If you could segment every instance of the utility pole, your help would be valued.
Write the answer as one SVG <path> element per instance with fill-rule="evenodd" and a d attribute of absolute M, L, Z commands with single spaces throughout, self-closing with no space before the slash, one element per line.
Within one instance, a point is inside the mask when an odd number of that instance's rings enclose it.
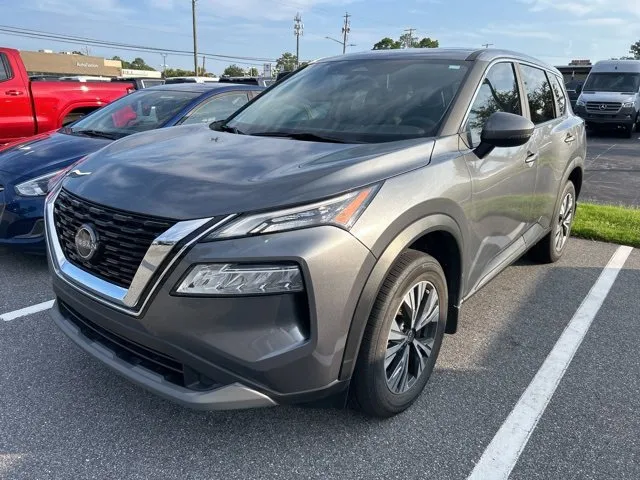
<path fill-rule="evenodd" d="M 197 0 L 192 0 L 192 13 L 193 35 L 193 47 L 194 69 L 194 75 L 197 76 L 198 65 L 197 44 L 196 20 L 196 6 Z"/>
<path fill-rule="evenodd" d="M 416 30 L 415 28 L 409 28 L 404 31 L 408 33 L 408 40 L 406 44 L 405 45 L 406 48 L 410 48 L 413 47 L 413 32 L 417 31 Z"/>
<path fill-rule="evenodd" d="M 495 44 L 490 43 L 486 43 L 486 44 L 481 45 L 485 47 L 485 48 L 489 48 L 489 46 L 493 46 Z"/>
<path fill-rule="evenodd" d="M 169 55 L 166 53 L 161 53 L 162 58 L 163 56 L 163 61 L 162 65 L 163 69 L 163 78 L 165 78 L 167 64 L 166 63 L 166 57 Z"/>
<path fill-rule="evenodd" d="M 302 22 L 302 19 L 299 13 L 297 13 L 294 19 L 294 34 L 296 37 L 296 68 L 298 68 L 300 64 L 299 55 L 299 48 L 300 38 L 303 34 L 304 26 Z"/>
<path fill-rule="evenodd" d="M 349 18 L 352 16 L 346 12 L 344 17 L 345 19 L 344 25 L 342 29 L 343 37 L 343 54 L 347 53 L 346 52 L 346 49 L 348 37 L 348 35 L 350 32 L 350 22 Z"/>
<path fill-rule="evenodd" d="M 206 58 L 204 54 L 202 57 L 202 76 L 205 76 L 205 62 Z"/>

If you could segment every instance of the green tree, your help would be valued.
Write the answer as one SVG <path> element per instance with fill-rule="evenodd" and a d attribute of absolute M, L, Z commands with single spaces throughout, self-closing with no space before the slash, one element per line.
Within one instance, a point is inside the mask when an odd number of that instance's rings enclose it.
<path fill-rule="evenodd" d="M 234 77 L 244 76 L 246 74 L 245 73 L 244 69 L 234 64 L 229 66 L 223 71 L 223 76 Z"/>
<path fill-rule="evenodd" d="M 259 76 L 259 73 L 257 68 L 255 67 L 251 67 L 248 71 L 248 75 L 252 77 L 256 77 Z"/>
<path fill-rule="evenodd" d="M 297 63 L 297 59 L 295 55 L 286 51 L 276 62 L 276 70 L 279 72 L 288 71 L 292 71 L 296 69 Z"/>
<path fill-rule="evenodd" d="M 640 59 L 640 41 L 637 41 L 637 42 L 630 46 L 630 48 L 629 53 L 633 55 L 634 59 Z"/>
<path fill-rule="evenodd" d="M 439 45 L 439 41 L 426 37 L 419 40 L 413 38 L 407 33 L 405 33 L 397 40 L 386 37 L 374 45 L 373 50 L 378 50 L 399 49 L 407 47 L 416 48 L 437 48 Z"/>
<path fill-rule="evenodd" d="M 395 41 L 389 37 L 385 37 L 374 45 L 373 50 L 381 50 L 396 49 L 400 49 L 402 46 L 400 42 L 401 41 Z"/>
<path fill-rule="evenodd" d="M 144 70 L 153 71 L 156 70 L 152 67 L 146 64 L 146 63 L 143 58 L 137 57 L 131 62 L 130 63 L 130 67 L 128 67 L 133 69 Z"/>

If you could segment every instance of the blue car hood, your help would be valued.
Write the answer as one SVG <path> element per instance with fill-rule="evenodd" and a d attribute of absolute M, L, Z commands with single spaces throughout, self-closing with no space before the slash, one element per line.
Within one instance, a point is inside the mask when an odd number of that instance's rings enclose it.
<path fill-rule="evenodd" d="M 114 208 L 181 220 L 267 209 L 312 201 L 371 184 L 425 165 L 430 161 L 435 141 L 427 138 L 376 144 L 339 144 L 222 133 L 199 125 L 161 129 L 134 135 L 115 142 L 83 161 L 78 167 L 85 175 L 67 176 L 62 183 L 67 190 L 87 200 Z"/>
<path fill-rule="evenodd" d="M 86 155 L 92 153 L 109 144 L 111 140 L 71 135 L 55 132 L 38 136 L 30 140 L 28 139 L 6 150 L 0 151 L 0 171 L 12 174 L 17 178 L 21 178 L 41 175 L 53 170 L 66 167 Z"/>

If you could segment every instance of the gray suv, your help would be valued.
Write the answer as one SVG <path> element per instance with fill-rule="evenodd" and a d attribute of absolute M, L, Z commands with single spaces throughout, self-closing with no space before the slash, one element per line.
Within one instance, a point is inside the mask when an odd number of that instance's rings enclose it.
<path fill-rule="evenodd" d="M 46 230 L 56 303 L 51 313 L 55 322 L 75 343 L 126 378 L 168 399 L 199 409 L 231 409 L 295 403 L 334 406 L 351 404 L 374 416 L 388 417 L 404 410 L 419 396 L 432 373 L 445 333 L 455 333 L 461 304 L 527 251 L 541 262 L 558 261 L 566 247 L 582 182 L 586 143 L 583 121 L 571 113 L 560 72 L 536 60 L 513 52 L 493 50 L 422 49 L 354 54 L 313 62 L 271 87 L 228 119 L 208 126 L 185 126 L 133 135 L 90 155 L 52 183 L 46 206 Z"/>

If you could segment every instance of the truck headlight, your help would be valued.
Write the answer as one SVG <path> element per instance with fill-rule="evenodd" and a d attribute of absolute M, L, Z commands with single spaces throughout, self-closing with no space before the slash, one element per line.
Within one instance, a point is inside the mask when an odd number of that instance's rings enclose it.
<path fill-rule="evenodd" d="M 622 108 L 631 108 L 635 106 L 635 102 L 633 101 L 629 102 L 624 102 L 622 106 L 624 107 Z"/>
<path fill-rule="evenodd" d="M 201 264 L 193 266 L 176 290 L 176 293 L 184 295 L 226 296 L 235 295 L 253 295 L 300 292 L 304 290 L 302 275 L 298 266 L 294 265 L 282 265 L 260 264 L 255 265 L 243 264 Z"/>
<path fill-rule="evenodd" d="M 242 216 L 205 237 L 204 241 L 264 234 L 313 227 L 323 225 L 333 225 L 349 230 L 367 207 L 379 189 L 379 184 L 312 204 L 288 209 Z"/>
<path fill-rule="evenodd" d="M 586 106 L 586 104 L 584 100 L 580 99 L 579 98 L 576 102 L 576 106 L 580 106 L 582 107 Z"/>
<path fill-rule="evenodd" d="M 58 175 L 66 170 L 62 169 L 37 177 L 31 179 L 17 185 L 15 188 L 16 193 L 22 196 L 32 197 L 45 196 L 49 191 L 49 181 L 56 177 Z"/>

